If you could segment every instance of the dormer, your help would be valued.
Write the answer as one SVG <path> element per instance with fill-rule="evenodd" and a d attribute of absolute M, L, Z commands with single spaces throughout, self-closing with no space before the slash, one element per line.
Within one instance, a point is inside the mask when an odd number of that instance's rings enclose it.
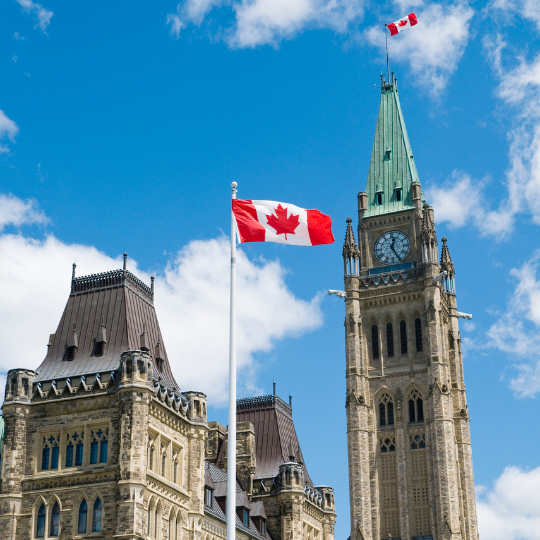
<path fill-rule="evenodd" d="M 104 355 L 107 342 L 107 333 L 104 324 L 103 318 L 102 318 L 100 327 L 97 338 L 95 342 L 94 352 L 94 356 L 98 357 Z"/>
<path fill-rule="evenodd" d="M 66 361 L 73 361 L 76 357 L 79 345 L 78 335 L 76 332 L 76 322 L 73 322 L 72 331 L 69 335 L 67 340 L 66 349 L 66 355 L 65 357 Z"/>

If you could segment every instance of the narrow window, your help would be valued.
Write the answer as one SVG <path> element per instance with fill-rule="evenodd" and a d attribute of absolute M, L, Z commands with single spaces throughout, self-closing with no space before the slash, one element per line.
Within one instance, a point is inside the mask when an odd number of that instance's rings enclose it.
<path fill-rule="evenodd" d="M 58 502 L 56 502 L 53 507 L 51 514 L 50 529 L 50 536 L 58 536 L 59 532 L 60 510 Z"/>
<path fill-rule="evenodd" d="M 392 323 L 388 322 L 386 326 L 387 340 L 387 349 L 388 357 L 393 357 L 394 355 L 393 331 Z"/>
<path fill-rule="evenodd" d="M 91 442 L 90 451 L 90 464 L 95 464 L 97 463 L 98 453 L 98 442 L 95 440 Z"/>
<path fill-rule="evenodd" d="M 417 401 L 417 410 L 418 422 L 424 422 L 423 405 L 423 400 L 420 398 L 418 398 Z"/>
<path fill-rule="evenodd" d="M 96 357 L 104 355 L 103 354 L 104 344 L 103 342 L 99 342 L 95 344 L 95 355 Z"/>
<path fill-rule="evenodd" d="M 95 502 L 93 507 L 92 526 L 92 532 L 100 532 L 101 530 L 102 507 L 101 499 L 97 498 Z"/>
<path fill-rule="evenodd" d="M 153 470 L 154 466 L 154 449 L 152 446 L 150 449 L 149 467 L 150 470 Z"/>
<path fill-rule="evenodd" d="M 387 404 L 388 410 L 388 425 L 390 426 L 394 425 L 394 417 L 393 404 L 391 401 Z"/>
<path fill-rule="evenodd" d="M 12 395 L 16 395 L 18 392 L 18 380 L 15 376 L 11 381 L 11 391 Z"/>
<path fill-rule="evenodd" d="M 396 201 L 401 201 L 401 197 L 402 193 L 401 189 L 397 189 L 396 192 Z"/>
<path fill-rule="evenodd" d="M 166 453 L 164 452 L 162 456 L 162 468 L 161 466 L 162 472 L 161 476 L 165 477 L 166 469 Z"/>
<path fill-rule="evenodd" d="M 378 329 L 377 325 L 373 325 L 372 328 L 372 351 L 373 359 L 378 359 L 379 357 L 379 346 L 378 333 Z"/>
<path fill-rule="evenodd" d="M 52 449 L 51 464 L 51 470 L 55 470 L 58 469 L 59 455 L 59 445 L 55 444 Z"/>
<path fill-rule="evenodd" d="M 173 478 L 174 483 L 177 483 L 177 479 L 178 463 L 176 460 L 174 463 L 174 480 Z"/>
<path fill-rule="evenodd" d="M 39 538 L 43 538 L 45 534 L 45 526 L 46 512 L 44 504 L 41 504 L 37 516 L 36 537 Z"/>
<path fill-rule="evenodd" d="M 73 445 L 70 441 L 69 443 L 66 447 L 66 455 L 65 466 L 68 467 L 72 467 L 73 465 Z"/>
<path fill-rule="evenodd" d="M 377 198 L 377 205 L 381 205 L 383 204 L 382 200 L 383 201 L 382 193 L 378 193 L 376 194 Z"/>
<path fill-rule="evenodd" d="M 380 421 L 380 426 L 386 426 L 386 416 L 385 411 L 386 413 L 386 408 L 384 403 L 380 403 L 379 405 Z"/>
<path fill-rule="evenodd" d="M 243 522 L 246 527 L 249 527 L 249 510 L 244 508 L 243 513 Z"/>
<path fill-rule="evenodd" d="M 422 331 L 421 322 L 420 318 L 416 318 L 415 323 L 416 344 L 417 352 L 421 352 L 423 350 L 422 337 Z"/>
<path fill-rule="evenodd" d="M 169 519 L 169 534 L 168 536 L 169 540 L 173 540 L 174 520 L 172 514 L 171 515 Z"/>
<path fill-rule="evenodd" d="M 262 519 L 261 520 L 261 531 L 260 529 L 261 535 L 265 536 L 266 534 L 266 520 Z"/>
<path fill-rule="evenodd" d="M 67 348 L 67 359 L 68 361 L 72 361 L 74 360 L 75 352 L 75 347 L 72 346 Z"/>
<path fill-rule="evenodd" d="M 83 461 L 83 445 L 82 441 L 79 441 L 76 446 L 75 466 L 81 466 Z"/>
<path fill-rule="evenodd" d="M 159 509 L 160 508 L 156 507 L 154 518 L 154 538 L 157 539 L 158 537 L 158 529 L 159 513 Z"/>
<path fill-rule="evenodd" d="M 49 462 L 50 450 L 49 446 L 45 446 L 42 451 L 42 462 L 41 469 L 44 470 L 48 470 L 49 468 Z"/>
<path fill-rule="evenodd" d="M 407 354 L 407 338 L 406 323 L 403 319 L 400 323 L 400 333 L 401 349 L 401 353 L 402 355 Z"/>
<path fill-rule="evenodd" d="M 151 510 L 150 506 L 149 506 L 147 514 L 147 535 L 150 536 L 151 528 Z"/>
<path fill-rule="evenodd" d="M 87 518 L 88 508 L 86 500 L 83 499 L 83 500 L 80 505 L 79 509 L 78 526 L 78 533 L 86 533 L 87 527 Z"/>
<path fill-rule="evenodd" d="M 409 399 L 409 419 L 410 423 L 412 423 L 416 422 L 415 405 L 415 403 L 413 399 Z"/>
<path fill-rule="evenodd" d="M 100 463 L 107 463 L 108 445 L 108 440 L 103 438 L 100 444 Z"/>
<path fill-rule="evenodd" d="M 28 384 L 28 380 L 27 378 L 23 378 L 22 380 L 23 386 L 23 392 L 25 395 L 29 395 L 29 391 L 28 389 L 29 385 Z"/>
<path fill-rule="evenodd" d="M 208 487 L 205 487 L 205 505 L 211 508 L 212 506 L 212 489 Z"/>

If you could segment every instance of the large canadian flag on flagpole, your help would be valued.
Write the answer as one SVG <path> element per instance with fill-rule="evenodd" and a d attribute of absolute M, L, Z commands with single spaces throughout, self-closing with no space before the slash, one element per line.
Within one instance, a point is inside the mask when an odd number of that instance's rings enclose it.
<path fill-rule="evenodd" d="M 397 34 L 407 27 L 416 25 L 418 22 L 415 13 L 411 13 L 397 22 L 386 25 L 390 31 L 390 35 L 393 36 Z"/>
<path fill-rule="evenodd" d="M 232 208 L 239 238 L 241 243 L 254 242 L 273 242 L 309 246 L 333 243 L 334 239 L 331 229 L 331 218 L 317 210 L 307 210 L 291 204 L 271 201 L 264 201 L 233 199 Z"/>

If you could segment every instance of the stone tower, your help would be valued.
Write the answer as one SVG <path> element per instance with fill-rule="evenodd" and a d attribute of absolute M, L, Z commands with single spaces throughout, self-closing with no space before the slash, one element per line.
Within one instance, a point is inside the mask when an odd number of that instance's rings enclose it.
<path fill-rule="evenodd" d="M 397 80 L 393 76 L 389 84 L 381 76 L 381 100 L 366 189 L 358 195 L 358 244 L 352 226 L 352 220 L 348 218 L 344 248 L 346 303 L 346 396 L 351 518 L 351 540 L 415 539 L 430 540 L 474 540 L 478 538 L 470 436 L 458 318 L 466 316 L 457 311 L 453 264 L 444 237 L 440 262 L 433 210 L 424 200 L 398 97 Z"/>

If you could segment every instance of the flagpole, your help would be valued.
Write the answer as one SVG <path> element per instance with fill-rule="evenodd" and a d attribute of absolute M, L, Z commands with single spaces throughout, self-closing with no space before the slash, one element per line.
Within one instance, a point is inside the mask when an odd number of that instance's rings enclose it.
<path fill-rule="evenodd" d="M 226 511 L 227 523 L 227 540 L 235 540 L 236 517 L 236 304 L 236 241 L 235 243 L 236 233 L 234 215 L 231 208 L 231 268 L 230 291 L 230 332 L 229 355 L 229 405 L 228 428 L 227 485 Z M 232 200 L 236 199 L 237 188 L 237 183 L 232 181 Z"/>
<path fill-rule="evenodd" d="M 386 24 L 385 23 L 385 27 L 386 47 L 386 53 L 387 65 L 387 69 L 388 83 L 392 82 L 390 80 L 389 62 L 388 43 L 388 29 Z"/>

